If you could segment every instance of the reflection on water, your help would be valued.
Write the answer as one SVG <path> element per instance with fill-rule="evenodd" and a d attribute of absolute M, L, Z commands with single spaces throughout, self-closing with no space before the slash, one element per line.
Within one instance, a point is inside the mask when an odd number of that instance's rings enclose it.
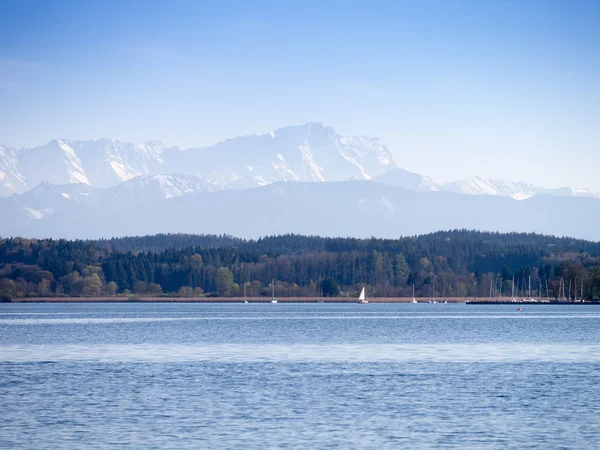
<path fill-rule="evenodd" d="M 0 305 L 0 402 L 4 421 L 0 429 L 0 447 L 47 449 L 70 448 L 344 448 L 596 448 L 600 438 L 600 310 L 593 307 L 527 306 L 521 313 L 509 306 L 421 305 L 330 305 L 66 304 L 8 305 Z"/>

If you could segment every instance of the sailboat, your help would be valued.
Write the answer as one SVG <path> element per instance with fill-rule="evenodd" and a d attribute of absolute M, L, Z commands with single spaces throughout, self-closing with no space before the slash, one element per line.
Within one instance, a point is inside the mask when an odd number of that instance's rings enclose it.
<path fill-rule="evenodd" d="M 533 299 L 531 296 L 531 277 L 530 275 L 528 279 L 527 298 L 523 298 L 522 301 L 529 302 L 537 302 L 537 300 Z"/>
<path fill-rule="evenodd" d="M 365 287 L 363 287 L 361 291 L 358 299 L 358 303 L 361 304 L 368 304 L 368 300 L 366 296 Z"/>
<path fill-rule="evenodd" d="M 444 299 L 443 303 L 446 304 L 447 304 L 446 295 L 446 279 L 444 276 L 444 288 L 443 293 Z"/>
<path fill-rule="evenodd" d="M 274 291 L 274 278 L 272 281 L 272 298 L 271 303 L 273 304 L 277 304 L 277 299 L 275 298 Z"/>
<path fill-rule="evenodd" d="M 414 304 L 418 303 L 415 297 L 415 287 L 413 283 L 413 294 L 412 298 L 411 303 Z"/>
<path fill-rule="evenodd" d="M 248 303 L 246 295 L 246 285 L 244 282 L 244 303 L 246 304 Z"/>
<path fill-rule="evenodd" d="M 515 286 L 514 275 L 512 281 L 512 285 L 511 296 L 512 302 L 516 302 L 515 291 Z"/>

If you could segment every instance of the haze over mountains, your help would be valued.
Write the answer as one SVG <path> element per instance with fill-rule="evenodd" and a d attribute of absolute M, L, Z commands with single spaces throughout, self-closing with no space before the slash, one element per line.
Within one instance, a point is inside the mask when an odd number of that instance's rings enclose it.
<path fill-rule="evenodd" d="M 117 235 L 167 232 L 228 233 L 243 237 L 292 232 L 327 235 L 392 237 L 453 228 L 474 228 L 504 231 L 533 231 L 600 240 L 600 233 L 594 225 L 600 217 L 600 194 L 584 189 L 548 189 L 522 182 L 509 182 L 500 178 L 473 178 L 450 183 L 437 183 L 429 178 L 400 168 L 383 142 L 376 138 L 340 136 L 331 127 L 310 123 L 300 126 L 290 126 L 271 133 L 233 138 L 209 147 L 193 149 L 166 148 L 157 140 L 136 144 L 107 139 L 92 141 L 54 140 L 41 147 L 17 150 L 0 145 L 0 232 L 2 236 L 18 235 L 36 237 L 108 237 Z"/>

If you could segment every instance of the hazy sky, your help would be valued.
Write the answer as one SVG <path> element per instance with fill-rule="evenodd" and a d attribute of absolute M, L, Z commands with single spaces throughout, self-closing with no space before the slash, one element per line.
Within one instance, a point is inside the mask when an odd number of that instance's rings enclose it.
<path fill-rule="evenodd" d="M 152 138 L 183 147 L 207 145 L 237 135 L 267 132 L 287 125 L 319 120 L 343 134 L 361 134 L 380 137 L 388 144 L 400 166 L 444 181 L 480 174 L 524 180 L 550 187 L 568 185 L 600 189 L 600 2 L 595 0 L 416 1 L 278 1 L 274 2 L 178 1 L 4 1 L 0 5 L 0 142 L 18 147 L 40 145 L 54 138 L 87 139 L 108 137 L 139 142 Z"/>

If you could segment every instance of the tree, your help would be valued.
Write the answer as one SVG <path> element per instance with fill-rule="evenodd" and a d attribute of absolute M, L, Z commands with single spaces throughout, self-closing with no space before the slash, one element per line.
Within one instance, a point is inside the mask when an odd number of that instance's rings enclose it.
<path fill-rule="evenodd" d="M 99 296 L 102 288 L 102 283 L 99 277 L 95 272 L 91 276 L 80 279 L 78 283 L 81 287 L 77 288 L 81 293 L 86 296 Z"/>
<path fill-rule="evenodd" d="M 134 293 L 138 295 L 144 294 L 147 292 L 148 286 L 145 282 L 141 281 L 137 281 L 134 287 Z"/>
<path fill-rule="evenodd" d="M 321 283 L 321 287 L 323 294 L 323 296 L 328 297 L 335 297 L 339 296 L 340 292 L 340 288 L 336 281 L 332 278 L 325 278 Z"/>
<path fill-rule="evenodd" d="M 217 283 L 217 287 L 219 295 L 224 296 L 230 296 L 234 289 L 233 273 L 229 269 L 225 267 L 221 267 L 218 271 L 217 277 L 218 277 Z"/>
<path fill-rule="evenodd" d="M 7 302 L 11 301 L 14 296 L 16 296 L 16 284 L 11 280 L 3 277 L 0 281 L 0 301 Z"/>
<path fill-rule="evenodd" d="M 410 272 L 409 267 L 403 254 L 400 253 L 396 255 L 393 261 L 393 274 L 394 278 L 393 282 L 394 286 L 402 286 L 406 284 Z"/>
<path fill-rule="evenodd" d="M 198 287 L 197 287 L 193 289 L 193 293 L 194 297 L 201 297 L 203 294 L 203 292 L 202 288 Z"/>
<path fill-rule="evenodd" d="M 505 282 L 511 280 L 512 282 L 512 274 L 508 268 L 507 264 L 506 266 L 505 264 L 501 272 L 501 276 L 503 281 Z"/>
<path fill-rule="evenodd" d="M 47 296 L 51 294 L 51 290 L 50 289 L 51 285 L 50 280 L 46 279 L 48 278 L 45 278 L 41 279 L 37 286 L 37 289 L 38 295 L 43 296 Z"/>
<path fill-rule="evenodd" d="M 183 286 L 179 289 L 178 294 L 178 296 L 182 298 L 189 298 L 193 296 L 193 290 L 191 287 L 187 286 Z"/>
<path fill-rule="evenodd" d="M 108 283 L 107 284 L 104 289 L 106 294 L 107 295 L 112 296 L 116 295 L 116 294 L 118 290 L 118 284 L 113 281 L 112 281 Z"/>
<path fill-rule="evenodd" d="M 162 294 L 163 290 L 161 286 L 157 283 L 151 282 L 152 283 L 148 283 L 146 292 L 151 295 L 155 295 Z"/>

